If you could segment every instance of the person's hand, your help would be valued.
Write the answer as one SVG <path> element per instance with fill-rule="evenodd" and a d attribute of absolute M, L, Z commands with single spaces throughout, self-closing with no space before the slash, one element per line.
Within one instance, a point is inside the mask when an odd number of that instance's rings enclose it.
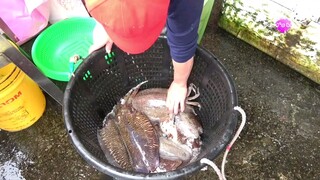
<path fill-rule="evenodd" d="M 101 24 L 97 22 L 96 25 L 93 30 L 93 43 L 90 47 L 88 51 L 89 55 L 90 54 L 94 51 L 98 49 L 99 49 L 105 45 L 105 49 L 107 53 L 110 53 L 112 47 L 113 41 L 112 41 L 102 25 Z"/>
<path fill-rule="evenodd" d="M 166 102 L 166 106 L 168 107 L 170 113 L 178 114 L 179 112 L 183 112 L 185 108 L 185 101 L 187 94 L 187 84 L 180 84 L 173 82 L 172 82 L 168 90 Z"/>
<path fill-rule="evenodd" d="M 194 57 L 191 57 L 190 59 L 185 62 L 180 63 L 173 60 L 172 60 L 174 71 L 174 79 L 170 86 L 168 90 L 166 102 L 166 106 L 168 107 L 170 113 L 178 114 L 179 112 L 183 112 L 185 109 L 185 104 L 187 93 L 187 81 L 192 69 L 193 65 Z"/>

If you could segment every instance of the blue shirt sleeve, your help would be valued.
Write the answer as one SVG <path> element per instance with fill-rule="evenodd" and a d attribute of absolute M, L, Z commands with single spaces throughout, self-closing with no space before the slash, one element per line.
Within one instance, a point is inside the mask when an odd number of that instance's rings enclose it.
<path fill-rule="evenodd" d="M 199 23 L 202 10 L 203 6 L 203 0 L 171 0 L 168 12 L 167 25 L 167 38 L 170 49 L 171 56 L 173 60 L 180 63 L 185 62 L 191 58 L 195 53 L 197 47 L 198 31 Z"/>

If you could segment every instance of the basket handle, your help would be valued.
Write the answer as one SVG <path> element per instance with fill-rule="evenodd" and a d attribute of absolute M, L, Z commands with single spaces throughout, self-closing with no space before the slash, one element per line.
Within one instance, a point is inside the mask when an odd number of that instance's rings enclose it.
<path fill-rule="evenodd" d="M 227 147 L 226 146 L 226 150 L 224 154 L 221 166 L 221 172 L 220 170 L 214 162 L 206 158 L 202 158 L 200 161 L 200 163 L 206 164 L 212 167 L 215 171 L 219 177 L 219 180 L 226 180 L 225 173 L 225 167 L 226 159 L 228 154 L 231 149 L 232 146 L 236 140 L 239 136 L 244 127 L 244 126 L 246 122 L 246 114 L 242 108 L 238 106 L 234 107 L 234 110 L 238 111 L 241 115 L 242 120 L 240 125 L 234 137 Z"/>

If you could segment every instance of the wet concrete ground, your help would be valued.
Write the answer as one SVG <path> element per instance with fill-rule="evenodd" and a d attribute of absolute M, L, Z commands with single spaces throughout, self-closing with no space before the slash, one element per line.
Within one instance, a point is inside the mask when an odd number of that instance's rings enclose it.
<path fill-rule="evenodd" d="M 239 104 L 247 114 L 247 123 L 240 137 L 236 142 L 229 154 L 226 169 L 227 178 L 231 180 L 244 179 L 273 179 L 278 180 L 305 179 L 320 179 L 320 166 L 318 162 L 320 158 L 320 109 L 320 90 L 319 86 L 298 73 L 251 46 L 220 29 L 216 33 L 212 32 L 213 27 L 209 25 L 203 40 L 203 46 L 217 56 L 223 63 L 234 79 L 239 97 Z M 68 138 L 63 122 L 62 107 L 47 95 L 47 107 L 41 119 L 28 129 L 14 133 L 0 132 L 0 178 L 9 180 L 22 179 L 32 180 L 37 179 L 101 179 L 105 177 L 86 163 L 76 152 Z M 187 179 L 218 179 L 213 170 L 209 167 L 207 171 L 200 171 Z M 220 168 L 221 156 L 215 161 Z M 64 83 L 56 83 L 63 87 Z"/>

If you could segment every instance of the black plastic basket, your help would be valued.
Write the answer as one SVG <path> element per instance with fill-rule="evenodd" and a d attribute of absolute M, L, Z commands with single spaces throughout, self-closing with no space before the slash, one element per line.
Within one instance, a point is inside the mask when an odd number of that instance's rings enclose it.
<path fill-rule="evenodd" d="M 116 102 L 134 86 L 143 81 L 149 80 L 141 89 L 156 87 L 164 87 L 168 88 L 172 80 L 173 72 L 170 54 L 166 39 L 161 36 L 149 50 L 142 54 L 136 55 L 129 55 L 123 52 L 114 46 L 115 58 L 105 58 L 106 54 L 103 48 L 91 54 L 78 68 L 75 73 L 75 77 L 70 80 L 65 90 L 63 108 L 65 125 L 74 146 L 80 155 L 91 165 L 103 173 L 116 178 L 125 179 L 178 179 L 197 171 L 206 165 L 200 163 L 201 158 L 215 159 L 225 148 L 232 138 L 237 124 L 237 115 L 233 109 L 237 104 L 237 97 L 234 84 L 228 73 L 221 63 L 211 53 L 200 47 L 197 48 L 194 65 L 188 81 L 200 88 L 201 95 L 197 100 L 201 103 L 202 107 L 197 113 L 204 127 L 204 132 L 202 137 L 203 143 L 201 152 L 196 161 L 186 166 L 170 172 L 148 174 L 125 171 L 108 163 L 99 145 L 97 138 L 97 130 L 101 128 L 103 120 L 107 113 L 111 111 Z"/>

